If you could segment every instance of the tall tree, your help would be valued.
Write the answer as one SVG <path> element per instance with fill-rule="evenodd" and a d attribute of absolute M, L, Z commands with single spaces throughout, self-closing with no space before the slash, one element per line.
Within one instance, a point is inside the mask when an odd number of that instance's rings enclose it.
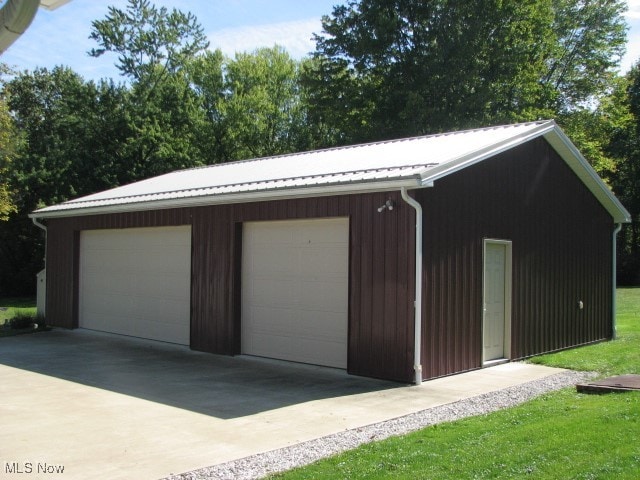
<path fill-rule="evenodd" d="M 626 47 L 626 23 L 623 15 L 627 9 L 627 2 L 623 0 L 553 0 L 552 5 L 554 13 L 553 27 L 554 41 L 547 55 L 546 67 L 542 74 L 541 81 L 554 95 L 557 102 L 553 107 L 556 112 L 563 113 L 574 111 L 581 107 L 592 107 L 597 100 L 608 93 L 617 74 L 617 69 Z"/>
<path fill-rule="evenodd" d="M 15 153 L 15 148 L 17 137 L 17 133 L 14 127 L 13 119 L 10 115 L 5 96 L 0 92 L 0 221 L 4 221 L 8 220 L 9 216 L 16 211 L 9 184 L 8 176 L 11 166 L 12 159 Z M 6 66 L 0 64 L 0 88 L 3 92 L 4 76 L 8 71 Z"/>
<path fill-rule="evenodd" d="M 194 124 L 194 140 L 200 151 L 200 157 L 203 163 L 207 165 L 231 160 L 225 140 L 225 128 L 223 122 L 223 105 L 225 98 L 224 72 L 226 60 L 220 50 L 206 52 L 193 59 L 187 66 L 187 78 L 197 100 L 199 109 L 201 113 L 199 121 Z"/>
<path fill-rule="evenodd" d="M 100 56 L 107 52 L 112 52 L 118 55 L 116 66 L 123 75 L 136 82 L 145 82 L 155 83 L 168 73 L 174 73 L 184 68 L 187 62 L 205 50 L 209 45 L 202 27 L 193 14 L 173 9 L 169 12 L 165 7 L 158 8 L 147 0 L 129 0 L 127 6 L 124 10 L 109 6 L 109 12 L 103 20 L 97 20 L 92 23 L 93 28 L 90 37 L 98 43 L 99 48 L 90 49 L 89 54 L 95 57 Z"/>
<path fill-rule="evenodd" d="M 225 71 L 225 100 L 223 104 L 223 120 L 226 131 L 226 149 L 232 159 L 254 158 L 262 156 L 289 153 L 307 147 L 303 135 L 305 118 L 300 97 L 298 76 L 299 72 L 298 63 L 294 60 L 280 47 L 258 49 L 253 53 L 240 53 L 227 63 Z"/>
<path fill-rule="evenodd" d="M 123 122 L 127 112 L 125 90 L 105 81 L 98 85 L 91 82 L 87 83 L 69 68 L 57 67 L 52 70 L 38 69 L 32 73 L 26 72 L 18 74 L 7 86 L 6 90 L 9 96 L 9 104 L 16 126 L 23 136 L 24 141 L 12 165 L 12 182 L 20 189 L 15 201 L 20 211 L 27 212 L 41 205 L 54 203 L 112 186 L 117 182 L 117 163 L 123 158 L 119 149 L 122 138 L 129 135 Z"/>
<path fill-rule="evenodd" d="M 94 21 L 91 37 L 100 46 L 88 52 L 95 57 L 111 52 L 118 55 L 116 66 L 131 83 L 127 123 L 132 135 L 126 139 L 125 154 L 130 163 L 126 171 L 121 174 L 122 180 L 128 182 L 178 169 L 202 164 L 198 149 L 194 147 L 193 138 L 202 113 L 188 80 L 188 65 L 209 46 L 201 26 L 194 15 L 174 9 L 158 8 L 146 0 L 130 0 L 124 10 L 110 6 L 108 15 L 102 20 Z"/>
<path fill-rule="evenodd" d="M 623 0 L 561 0 L 479 0 L 475 2 L 400 0 L 350 0 L 346 5 L 334 7 L 332 15 L 323 18 L 323 34 L 316 36 L 315 64 L 304 75 L 305 84 L 319 92 L 311 96 L 313 112 L 321 112 L 322 121 L 352 128 L 344 137 L 348 141 L 435 132 L 478 125 L 549 117 L 585 104 L 604 91 L 624 45 Z"/>
<path fill-rule="evenodd" d="M 623 284 L 640 285 L 640 60 L 629 72 L 612 95 L 612 106 L 622 112 L 618 128 L 611 134 L 609 150 L 614 157 L 618 158 L 617 167 L 612 184 L 618 197 L 629 211 L 632 219 L 632 223 L 624 226 L 618 237 L 618 279 Z"/>
<path fill-rule="evenodd" d="M 68 68 L 57 67 L 51 71 L 40 69 L 33 72 L 18 73 L 5 87 L 2 93 L 6 98 L 20 140 L 6 174 L 9 189 L 13 194 L 15 209 L 6 222 L 0 222 L 0 294 L 29 294 L 35 287 L 35 274 L 42 266 L 42 239 L 26 215 L 36 208 L 113 186 L 119 183 L 118 172 L 125 161 L 121 147 L 123 138 L 129 137 L 124 120 L 128 109 L 124 103 L 126 97 L 124 89 L 107 82 L 88 83 Z"/>

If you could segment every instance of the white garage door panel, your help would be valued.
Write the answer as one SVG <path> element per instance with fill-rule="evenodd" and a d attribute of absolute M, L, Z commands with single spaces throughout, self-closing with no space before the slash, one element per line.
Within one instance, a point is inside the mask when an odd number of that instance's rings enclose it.
<path fill-rule="evenodd" d="M 244 227 L 243 242 L 242 303 L 242 353 L 342 368 L 347 367 L 348 281 L 348 218 L 247 223 Z"/>
<path fill-rule="evenodd" d="M 189 345 L 191 237 L 190 227 L 163 227 L 157 228 L 83 231 L 81 235 L 80 258 L 80 287 L 79 322 L 81 327 L 109 332 Z"/>

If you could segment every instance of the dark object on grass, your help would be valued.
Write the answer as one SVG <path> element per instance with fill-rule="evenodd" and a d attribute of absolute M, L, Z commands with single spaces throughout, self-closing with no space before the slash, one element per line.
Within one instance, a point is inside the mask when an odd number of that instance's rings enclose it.
<path fill-rule="evenodd" d="M 12 329 L 24 329 L 31 328 L 34 323 L 39 323 L 34 315 L 24 314 L 19 313 L 9 320 L 9 324 Z"/>
<path fill-rule="evenodd" d="M 587 384 L 580 384 L 576 385 L 577 391 L 581 393 L 606 393 L 615 392 L 640 391 L 640 375 L 627 374 L 629 375 L 623 375 L 611 377 L 604 379 L 591 382 Z"/>

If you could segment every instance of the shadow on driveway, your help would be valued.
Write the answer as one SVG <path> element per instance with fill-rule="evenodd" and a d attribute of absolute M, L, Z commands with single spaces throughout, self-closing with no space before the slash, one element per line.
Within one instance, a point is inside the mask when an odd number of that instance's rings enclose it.
<path fill-rule="evenodd" d="M 243 356 L 230 357 L 192 351 L 187 347 L 84 330 L 55 330 L 0 339 L 0 364 L 66 380 L 223 419 L 237 418 L 304 402 L 402 387 L 403 384 L 352 376 L 341 370 Z"/>

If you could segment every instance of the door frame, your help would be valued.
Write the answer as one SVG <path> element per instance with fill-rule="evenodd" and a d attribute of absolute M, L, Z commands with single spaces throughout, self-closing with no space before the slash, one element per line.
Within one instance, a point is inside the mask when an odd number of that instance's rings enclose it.
<path fill-rule="evenodd" d="M 481 338 L 482 366 L 490 366 L 510 360 L 511 356 L 511 334 L 512 312 L 512 240 L 485 238 L 483 241 L 483 252 L 482 273 L 483 277 L 482 292 L 482 334 Z M 505 258 L 504 285 L 505 291 L 504 306 L 505 310 L 504 315 L 504 329 L 503 352 L 503 357 L 499 359 L 486 360 L 484 344 L 486 303 L 486 275 L 487 271 L 486 267 L 487 249 L 487 245 L 503 245 L 505 248 Z"/>
<path fill-rule="evenodd" d="M 318 363 L 299 359 L 290 359 L 268 355 L 265 358 L 324 366 L 328 368 L 335 368 L 348 371 L 349 363 L 350 314 L 351 256 L 351 217 L 342 215 L 324 217 L 280 218 L 265 220 L 247 220 L 237 224 L 240 240 L 238 246 L 240 259 L 236 267 L 241 278 L 237 301 L 239 301 L 237 329 L 238 338 L 236 343 L 237 354 L 263 356 L 257 353 L 247 353 L 245 348 L 246 324 L 244 309 L 245 305 L 245 290 L 243 285 L 250 280 L 245 267 L 247 248 L 249 240 L 248 227 L 258 225 L 291 224 L 299 225 L 325 221 L 345 223 L 346 229 L 346 234 L 344 246 L 346 250 L 346 297 L 346 331 L 344 339 L 345 343 L 344 365 L 334 365 Z"/>

